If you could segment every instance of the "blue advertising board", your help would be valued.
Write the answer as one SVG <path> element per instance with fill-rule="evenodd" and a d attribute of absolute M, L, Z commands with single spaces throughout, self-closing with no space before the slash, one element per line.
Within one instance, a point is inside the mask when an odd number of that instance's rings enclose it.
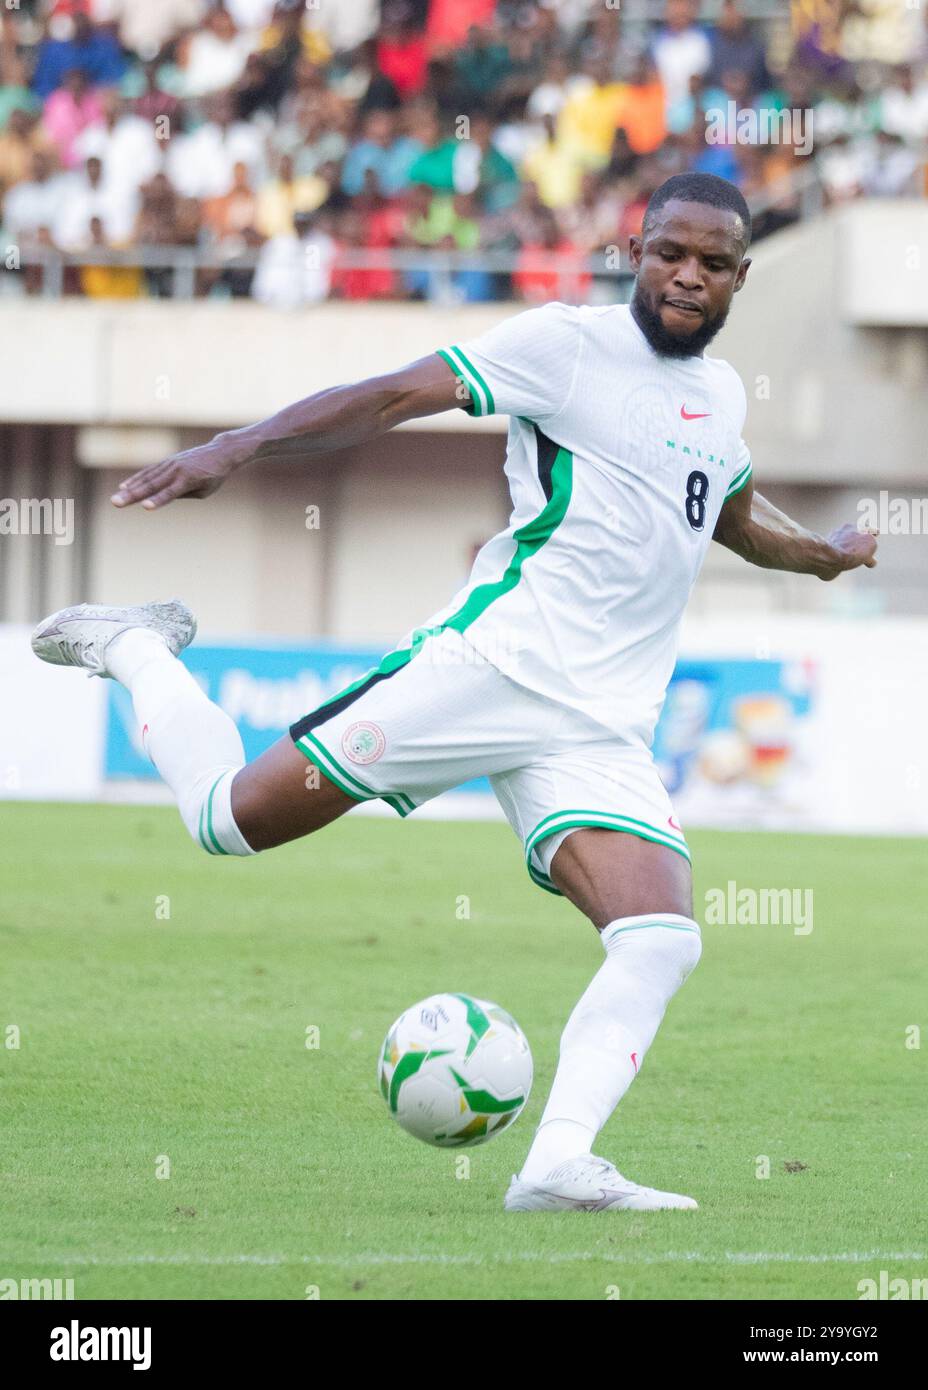
<path fill-rule="evenodd" d="M 677 663 L 653 746 L 664 783 L 684 814 L 694 811 L 700 820 L 718 805 L 737 806 L 749 814 L 756 806 L 769 807 L 783 788 L 794 786 L 803 769 L 802 742 L 813 700 L 814 671 L 805 663 L 764 660 L 712 659 Z M 284 734 L 290 724 L 379 664 L 384 648 L 314 644 L 310 646 L 198 646 L 184 654 L 184 662 L 206 693 L 235 720 L 249 761 Z M 106 723 L 105 776 L 109 779 L 156 779 L 157 773 L 143 750 L 128 691 L 111 681 Z M 489 793 L 487 779 L 478 779 L 461 786 L 462 792 Z"/>

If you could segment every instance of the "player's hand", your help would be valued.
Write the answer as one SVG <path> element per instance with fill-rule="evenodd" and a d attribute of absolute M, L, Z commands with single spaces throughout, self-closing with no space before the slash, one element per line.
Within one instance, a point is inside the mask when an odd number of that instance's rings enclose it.
<path fill-rule="evenodd" d="M 218 435 L 208 443 L 180 452 L 157 464 L 147 466 L 120 483 L 111 500 L 116 507 L 124 507 L 140 502 L 145 509 L 155 510 L 180 497 L 206 498 L 216 491 L 230 474 L 248 460 L 249 451 L 229 433 Z"/>
<path fill-rule="evenodd" d="M 818 576 L 827 581 L 835 578 L 841 573 L 860 567 L 874 568 L 877 564 L 876 555 L 878 530 L 871 528 L 860 530 L 852 524 L 846 524 L 831 533 L 828 539 L 833 555 L 833 562 L 827 571 Z"/>

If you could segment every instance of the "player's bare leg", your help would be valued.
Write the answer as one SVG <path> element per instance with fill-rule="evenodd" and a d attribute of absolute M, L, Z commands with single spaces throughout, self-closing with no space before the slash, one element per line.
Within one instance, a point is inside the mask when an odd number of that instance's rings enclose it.
<path fill-rule="evenodd" d="M 258 851 L 274 847 L 309 834 L 321 828 L 351 809 L 357 802 L 333 783 L 298 750 L 290 736 L 284 736 L 257 758 L 240 769 L 231 783 L 231 807 L 235 821 L 251 848 Z"/>
<path fill-rule="evenodd" d="M 666 846 L 625 833 L 585 827 L 575 831 L 560 844 L 551 864 L 551 878 L 562 894 L 590 919 L 598 931 L 618 919 L 646 914 L 667 913 L 690 918 L 692 914 L 692 872 L 688 860 Z"/>
<path fill-rule="evenodd" d="M 548 871 L 558 889 L 586 915 L 601 934 L 607 958 L 570 1016 L 561 1039 L 559 1063 L 551 1093 L 525 1164 L 506 1195 L 508 1210 L 626 1209 L 694 1208 L 694 1199 L 648 1188 L 623 1178 L 611 1163 L 592 1154 L 594 1141 L 637 1074 L 669 1002 L 698 961 L 701 949 L 699 929 L 692 917 L 691 871 L 688 860 L 677 851 L 623 832 L 589 828 L 574 831 L 559 845 Z"/>

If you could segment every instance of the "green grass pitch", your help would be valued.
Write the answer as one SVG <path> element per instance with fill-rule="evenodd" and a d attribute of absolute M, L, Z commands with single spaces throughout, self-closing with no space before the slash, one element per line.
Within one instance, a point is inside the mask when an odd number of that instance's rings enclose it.
<path fill-rule="evenodd" d="M 119 1298 L 349 1299 L 857 1298 L 861 1278 L 928 1278 L 926 1047 L 916 1048 L 913 1026 L 925 1027 L 924 845 L 920 841 L 692 833 L 699 906 L 710 886 L 813 888 L 814 931 L 799 937 L 787 926 L 705 926 L 703 961 L 675 1000 L 638 1078 L 596 1146 L 631 1178 L 697 1196 L 699 1212 L 507 1215 L 500 1203 L 543 1108 L 564 1020 L 602 958 L 594 930 L 574 909 L 531 885 L 507 825 L 347 818 L 313 838 L 249 861 L 208 858 L 191 845 L 173 809 L 13 804 L 0 808 L 0 1278 L 73 1278 L 76 1298 Z M 468 991 L 503 1004 L 526 1030 L 535 1054 L 536 1085 L 524 1116 L 498 1140 L 462 1153 L 421 1146 L 390 1121 L 376 1085 L 377 1053 L 389 1023 L 410 1003 L 434 991 Z M 319 1028 L 319 1048 L 306 1048 L 308 1026 Z"/>

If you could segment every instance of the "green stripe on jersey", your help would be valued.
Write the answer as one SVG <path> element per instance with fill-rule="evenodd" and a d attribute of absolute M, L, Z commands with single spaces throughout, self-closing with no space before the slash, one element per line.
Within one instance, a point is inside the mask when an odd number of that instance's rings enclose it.
<path fill-rule="evenodd" d="M 563 520 L 570 502 L 573 479 L 573 455 L 569 450 L 558 448 L 551 474 L 551 496 L 541 512 L 513 532 L 514 550 L 506 569 L 498 581 L 478 585 L 469 593 L 458 610 L 435 627 L 415 629 L 410 647 L 387 652 L 378 665 L 318 706 L 319 711 L 358 689 L 378 674 L 389 675 L 412 660 L 429 636 L 437 636 L 449 627 L 462 633 L 496 601 L 519 583 L 525 562 L 540 550 Z M 379 793 L 366 786 L 339 764 L 333 756 L 310 731 L 295 742 L 297 747 L 348 795 L 357 800 L 379 798 L 388 802 L 402 816 L 406 816 L 417 806 L 405 793 Z"/>
<path fill-rule="evenodd" d="M 573 454 L 564 448 L 558 448 L 551 474 L 551 497 L 541 512 L 513 533 L 516 548 L 504 573 L 497 582 L 480 584 L 469 594 L 461 608 L 441 624 L 441 628 L 451 627 L 461 632 L 484 613 L 491 604 L 518 584 L 525 561 L 538 552 L 560 524 L 566 514 L 572 493 L 573 471 Z"/>
<path fill-rule="evenodd" d="M 726 493 L 726 499 L 735 495 L 742 490 L 747 483 L 752 473 L 752 463 L 749 461 L 741 471 L 735 477 L 732 481 Z"/>
<path fill-rule="evenodd" d="M 563 519 L 570 501 L 573 477 L 573 455 L 567 449 L 559 448 L 552 469 L 551 479 L 552 495 L 541 512 L 513 533 L 514 552 L 501 578 L 495 582 L 480 584 L 468 594 L 460 608 L 441 623 L 431 628 L 416 628 L 410 648 L 397 649 L 386 654 L 378 665 L 318 706 L 320 710 L 354 691 L 377 674 L 388 675 L 409 662 L 416 654 L 429 636 L 436 636 L 449 627 L 461 633 L 487 610 L 493 602 L 518 584 L 525 561 L 540 550 Z M 364 795 L 377 796 L 374 792 L 364 788 Z"/>
<path fill-rule="evenodd" d="M 461 366 L 454 359 L 447 350 L 437 349 L 437 355 L 442 358 L 452 371 L 459 383 L 463 381 L 468 389 L 470 400 L 469 406 L 461 405 L 465 412 L 477 416 L 481 415 L 481 402 L 476 389 L 465 377 Z"/>
<path fill-rule="evenodd" d="M 484 377 L 470 361 L 458 346 L 453 345 L 446 349 L 439 349 L 438 354 L 451 368 L 455 375 L 460 376 L 468 386 L 471 396 L 473 412 L 476 416 L 490 415 L 495 413 L 495 402 L 490 388 Z"/>

